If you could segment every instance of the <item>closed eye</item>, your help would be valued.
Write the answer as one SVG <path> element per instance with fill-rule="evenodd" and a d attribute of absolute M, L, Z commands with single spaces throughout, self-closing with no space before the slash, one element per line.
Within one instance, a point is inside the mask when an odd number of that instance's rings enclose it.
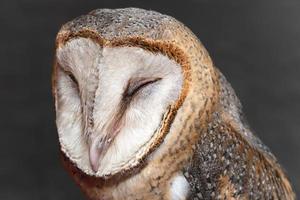
<path fill-rule="evenodd" d="M 131 97 L 138 93 L 139 91 L 148 86 L 162 79 L 163 78 L 154 78 L 150 77 L 152 78 L 140 78 L 130 79 L 128 83 L 127 87 L 124 93 L 124 97 L 127 98 Z"/>
<path fill-rule="evenodd" d="M 77 80 L 71 71 L 65 69 L 61 67 L 62 70 L 68 77 L 77 87 L 78 85 L 78 81 Z"/>
<path fill-rule="evenodd" d="M 78 85 L 77 79 L 75 78 L 73 74 L 69 73 L 68 74 L 69 78 L 77 85 Z"/>

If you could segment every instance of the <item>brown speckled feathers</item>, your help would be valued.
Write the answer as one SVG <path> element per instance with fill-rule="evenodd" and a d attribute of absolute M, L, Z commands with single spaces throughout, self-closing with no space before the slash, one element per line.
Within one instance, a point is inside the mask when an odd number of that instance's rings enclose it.
<path fill-rule="evenodd" d="M 202 133 L 193 158 L 191 164 L 185 170 L 185 175 L 193 189 L 191 196 L 192 200 L 201 199 L 293 199 L 295 198 L 291 187 L 284 173 L 277 162 L 275 157 L 265 145 L 257 138 L 253 135 L 245 121 L 241 108 L 241 105 L 229 83 L 228 83 L 223 75 L 219 72 L 220 89 L 220 100 L 216 110 L 213 113 L 213 118 L 208 124 L 207 130 Z"/>

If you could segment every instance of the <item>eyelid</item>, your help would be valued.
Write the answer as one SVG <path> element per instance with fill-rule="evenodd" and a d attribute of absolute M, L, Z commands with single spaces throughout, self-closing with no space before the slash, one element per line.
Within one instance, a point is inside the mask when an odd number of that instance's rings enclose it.
<path fill-rule="evenodd" d="M 145 87 L 162 79 L 163 78 L 152 77 L 150 78 L 141 78 L 133 79 L 129 80 L 129 82 L 125 91 L 125 97 L 130 97 L 134 95 L 136 93 L 141 89 Z"/>
<path fill-rule="evenodd" d="M 68 70 L 61 67 L 59 68 L 67 75 L 70 80 L 71 78 L 71 80 L 74 84 L 78 85 L 78 82 L 76 78 L 72 72 Z"/>
<path fill-rule="evenodd" d="M 64 71 L 69 78 L 70 80 L 71 78 L 71 80 L 74 84 L 78 85 L 78 82 L 76 78 L 73 73 L 72 73 L 69 71 L 64 70 Z"/>
<path fill-rule="evenodd" d="M 71 73 L 67 73 L 67 74 L 72 81 L 77 85 L 78 85 L 78 82 L 74 75 Z"/>

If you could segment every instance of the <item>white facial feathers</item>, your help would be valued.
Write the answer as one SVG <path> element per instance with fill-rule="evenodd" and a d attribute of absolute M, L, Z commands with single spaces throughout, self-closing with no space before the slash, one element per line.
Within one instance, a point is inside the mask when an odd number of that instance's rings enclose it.
<path fill-rule="evenodd" d="M 155 54 L 136 47 L 103 47 L 89 39 L 83 38 L 77 38 L 68 42 L 57 50 L 57 59 L 59 66 L 57 70 L 57 98 L 57 125 L 62 149 L 67 155 L 80 169 L 89 174 L 99 176 L 104 176 L 116 173 L 129 166 L 138 164 L 139 159 L 146 154 L 151 140 L 161 124 L 162 118 L 168 107 L 178 99 L 182 88 L 183 78 L 181 66 L 176 62 L 161 54 Z"/>

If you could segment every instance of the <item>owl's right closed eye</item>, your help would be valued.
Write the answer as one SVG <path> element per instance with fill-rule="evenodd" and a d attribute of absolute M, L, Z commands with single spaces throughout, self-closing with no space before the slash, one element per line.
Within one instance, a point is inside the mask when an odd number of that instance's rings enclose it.
<path fill-rule="evenodd" d="M 288 179 L 273 155 L 251 131 L 242 113 L 241 105 L 229 83 L 214 65 L 204 47 L 192 32 L 181 23 L 169 16 L 157 12 L 134 8 L 125 9 L 99 9 L 78 18 L 64 25 L 58 34 L 56 54 L 53 77 L 53 93 L 55 98 L 56 120 L 63 162 L 70 174 L 88 197 L 95 200 L 106 199 L 164 199 L 168 200 L 193 199 L 294 199 L 295 197 Z"/>

